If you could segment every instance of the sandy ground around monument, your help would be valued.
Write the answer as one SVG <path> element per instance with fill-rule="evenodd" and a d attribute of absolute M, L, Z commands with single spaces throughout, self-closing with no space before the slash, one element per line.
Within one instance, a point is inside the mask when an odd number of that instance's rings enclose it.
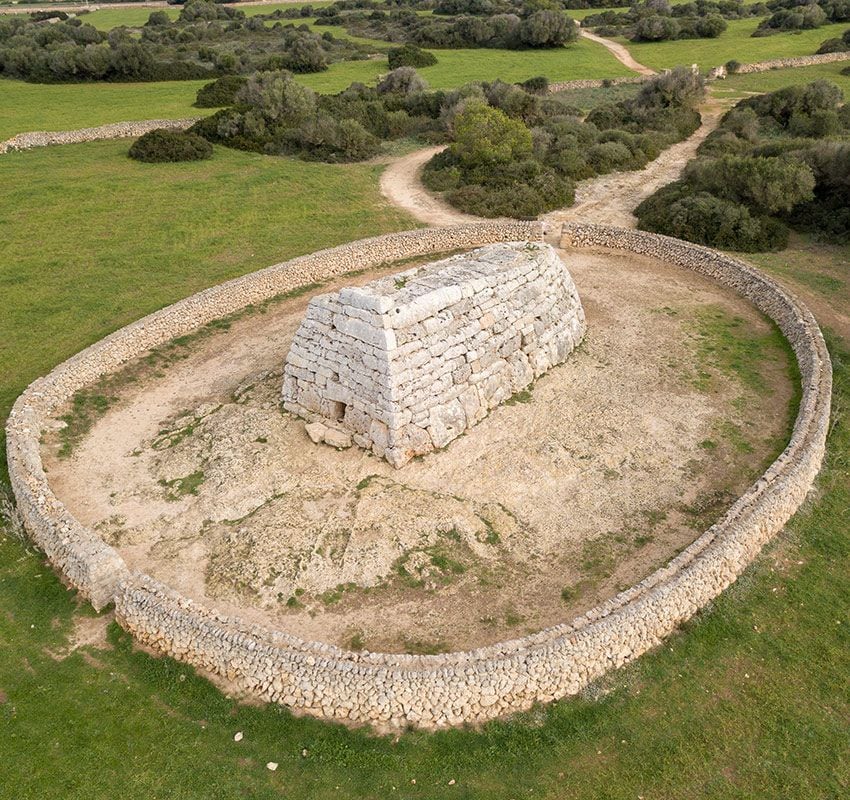
<path fill-rule="evenodd" d="M 765 319 L 743 300 L 696 275 L 635 255 L 562 251 L 588 314 L 588 337 L 570 359 L 446 448 L 397 470 L 357 448 L 341 451 L 310 443 L 301 421 L 279 409 L 282 360 L 310 297 L 289 298 L 198 341 L 183 358 L 112 390 L 119 397 L 67 457 L 59 458 L 57 431 L 45 437 L 45 456 L 53 489 L 79 520 L 98 529 L 130 564 L 209 606 L 309 638 L 370 650 L 425 652 L 476 647 L 562 622 L 640 579 L 687 545 L 724 510 L 774 456 L 787 433 L 791 389 L 787 357 Z M 736 339 L 758 348 L 746 374 L 728 352 Z M 326 285 L 321 291 L 374 278 L 372 272 Z"/>

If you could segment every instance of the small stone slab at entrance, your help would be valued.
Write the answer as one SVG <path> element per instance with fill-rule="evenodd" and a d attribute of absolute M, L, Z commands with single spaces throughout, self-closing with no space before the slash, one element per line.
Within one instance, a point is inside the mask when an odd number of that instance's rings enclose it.
<path fill-rule="evenodd" d="M 483 419 L 489 411 L 528 386 L 550 368 L 563 362 L 584 337 L 586 322 L 578 294 L 568 270 L 552 247 L 536 241 L 490 245 L 368 283 L 312 298 L 286 358 L 282 396 L 284 408 L 306 419 L 311 440 L 340 448 L 356 445 L 369 449 L 399 468 L 412 458 L 443 447 Z"/>

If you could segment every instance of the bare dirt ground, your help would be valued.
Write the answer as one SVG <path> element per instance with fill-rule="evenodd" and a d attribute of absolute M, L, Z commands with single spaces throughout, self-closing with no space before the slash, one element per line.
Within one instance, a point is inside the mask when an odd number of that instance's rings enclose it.
<path fill-rule="evenodd" d="M 678 179 L 688 161 L 695 157 L 698 147 L 717 126 L 726 108 L 722 103 L 712 100 L 701 107 L 702 124 L 689 138 L 670 147 L 641 170 L 611 173 L 579 182 L 576 187 L 576 198 L 573 206 L 543 215 L 542 219 L 553 222 L 573 221 L 615 225 L 623 227 L 636 227 L 637 221 L 632 211 L 644 200 L 663 186 Z"/>
<path fill-rule="evenodd" d="M 309 638 L 376 650 L 423 652 L 480 646 L 561 622 L 644 576 L 693 540 L 758 473 L 786 431 L 790 390 L 785 352 L 769 345 L 771 328 L 747 303 L 705 280 L 649 259 L 610 253 L 563 253 L 579 288 L 590 325 L 586 340 L 568 362 L 539 380 L 530 395 L 500 409 L 448 448 L 398 470 L 356 448 L 340 452 L 309 442 L 301 421 L 279 409 L 282 360 L 309 298 L 293 298 L 234 323 L 230 329 L 200 341 L 187 357 L 122 388 L 120 398 L 67 458 L 58 458 L 56 435 L 46 437 L 45 456 L 56 493 L 84 523 L 95 526 L 136 567 L 208 605 Z M 764 385 L 757 391 L 719 356 L 738 339 L 759 342 L 758 366 Z M 365 283 L 372 273 L 342 283 Z"/>
<path fill-rule="evenodd" d="M 627 67 L 642 75 L 651 76 L 657 74 L 655 70 L 636 61 L 626 47 L 609 39 L 604 38 L 582 28 L 580 31 L 580 35 L 603 46 L 610 51 L 615 58 Z"/>
<path fill-rule="evenodd" d="M 417 150 L 391 162 L 383 172 L 380 179 L 380 191 L 391 203 L 407 211 L 415 218 L 431 225 L 440 226 L 480 221 L 479 217 L 462 213 L 438 197 L 430 193 L 421 182 L 421 175 L 425 164 L 434 156 L 445 149 L 445 144 Z"/>

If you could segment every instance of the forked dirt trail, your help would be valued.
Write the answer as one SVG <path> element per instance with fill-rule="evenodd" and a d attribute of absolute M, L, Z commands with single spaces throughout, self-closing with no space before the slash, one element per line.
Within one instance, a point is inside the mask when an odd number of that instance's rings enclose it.
<path fill-rule="evenodd" d="M 580 29 L 580 35 L 587 39 L 602 45 L 612 53 L 617 60 L 627 67 L 642 75 L 651 76 L 658 73 L 654 70 L 636 61 L 625 46 L 613 41 L 599 36 L 584 29 Z"/>
<path fill-rule="evenodd" d="M 689 138 L 672 146 L 641 170 L 610 173 L 580 182 L 576 189 L 576 201 L 573 206 L 547 213 L 540 218 L 550 222 L 577 221 L 635 227 L 636 221 L 632 211 L 645 199 L 661 187 L 677 179 L 690 159 L 694 157 L 699 146 L 717 126 L 728 105 L 711 97 L 701 106 L 702 124 Z M 444 148 L 437 146 L 418 150 L 391 163 L 383 173 L 380 183 L 381 192 L 391 203 L 405 210 L 415 218 L 430 225 L 438 226 L 477 221 L 483 219 L 457 211 L 440 198 L 430 193 L 421 182 L 422 169 L 429 160 Z"/>
<path fill-rule="evenodd" d="M 689 160 L 695 157 L 698 147 L 717 126 L 727 107 L 711 97 L 701 108 L 702 122 L 699 128 L 688 138 L 668 148 L 641 170 L 614 172 L 577 183 L 575 204 L 571 207 L 554 211 L 542 216 L 544 220 L 555 222 L 576 221 L 615 225 L 623 227 L 636 227 L 636 220 L 633 211 L 640 203 L 660 188 L 678 179 Z"/>
<path fill-rule="evenodd" d="M 380 181 L 380 192 L 393 204 L 407 211 L 417 219 L 432 225 L 441 226 L 479 221 L 480 218 L 462 213 L 428 191 L 421 182 L 422 169 L 429 160 L 444 149 L 444 144 L 415 151 L 391 163 L 382 174 Z"/>

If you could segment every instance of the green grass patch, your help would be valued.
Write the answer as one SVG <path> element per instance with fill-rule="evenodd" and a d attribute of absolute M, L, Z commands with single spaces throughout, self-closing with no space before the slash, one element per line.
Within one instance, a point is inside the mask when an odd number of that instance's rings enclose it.
<path fill-rule="evenodd" d="M 813 55 L 824 40 L 841 35 L 847 27 L 846 23 L 826 25 L 816 29 L 778 34 L 766 37 L 752 38 L 751 34 L 757 28 L 761 17 L 742 20 L 730 20 L 726 31 L 716 38 L 635 43 L 621 38 L 616 40 L 628 47 L 631 54 L 638 62 L 657 69 L 664 69 L 696 63 L 703 71 L 734 59 L 742 63 L 751 63 L 780 58 Z"/>
<path fill-rule="evenodd" d="M 584 38 L 569 46 L 553 50 L 520 50 L 474 49 L 434 50 L 438 64 L 417 70 L 432 88 L 453 88 L 472 81 L 491 81 L 498 78 L 507 82 L 519 82 L 538 75 L 546 75 L 552 82 L 583 78 L 608 78 L 634 74 L 613 57 L 604 47 Z M 373 83 L 378 76 L 388 71 L 386 58 L 375 59 L 333 63 L 326 72 L 298 76 L 298 80 L 319 92 L 339 92 L 354 81 Z"/>
<path fill-rule="evenodd" d="M 166 498 L 168 501 L 175 502 L 189 495 L 197 496 L 200 488 L 205 480 L 205 475 L 202 470 L 198 470 L 188 475 L 170 480 L 160 479 L 158 483 L 166 490 Z"/>
<path fill-rule="evenodd" d="M 210 114 L 213 110 L 192 108 L 197 92 L 207 81 L 185 81 L 129 83 L 34 84 L 0 78 L 0 141 L 20 133 L 39 130 L 56 131 L 98 126 L 110 123 L 150 119 L 176 119 Z"/>

